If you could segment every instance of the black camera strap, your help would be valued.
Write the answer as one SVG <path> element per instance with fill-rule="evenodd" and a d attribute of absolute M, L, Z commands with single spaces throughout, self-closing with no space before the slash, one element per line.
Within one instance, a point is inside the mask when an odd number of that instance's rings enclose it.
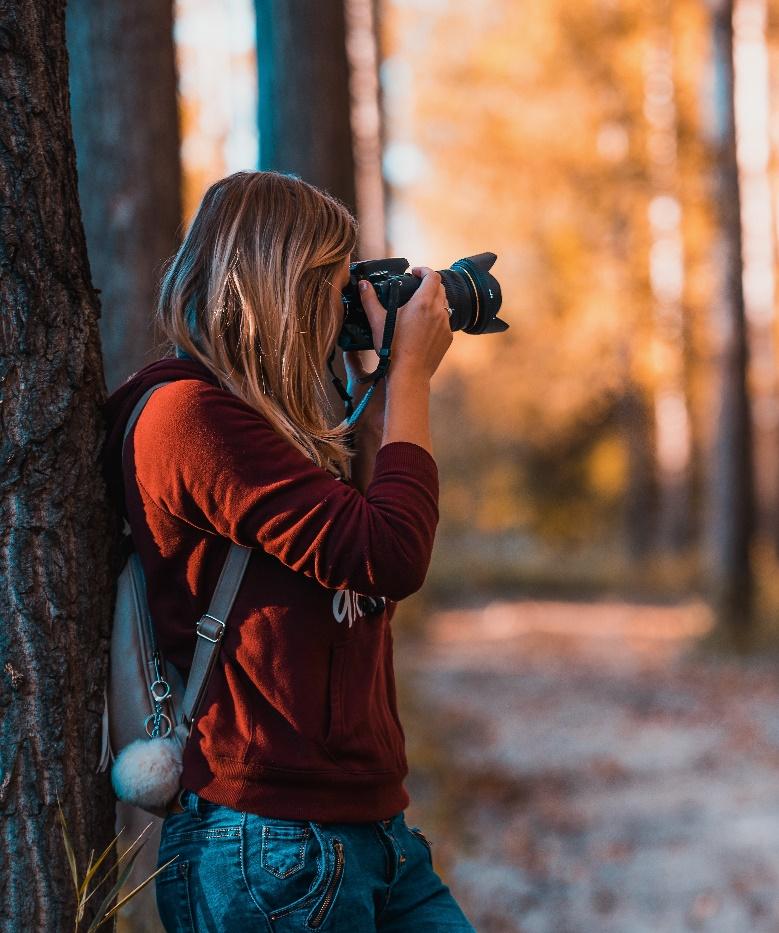
<path fill-rule="evenodd" d="M 332 381 L 340 397 L 344 400 L 348 425 L 353 427 L 367 406 L 379 381 L 386 376 L 391 360 L 390 352 L 395 329 L 400 291 L 400 280 L 393 278 L 388 282 L 388 289 L 385 324 L 382 340 L 382 346 L 378 352 L 379 362 L 375 370 L 359 379 L 360 384 L 371 382 L 370 387 L 355 409 L 352 396 L 348 392 L 342 381 L 333 370 L 332 361 L 334 357 L 335 349 L 328 360 L 328 364 L 332 377 Z"/>

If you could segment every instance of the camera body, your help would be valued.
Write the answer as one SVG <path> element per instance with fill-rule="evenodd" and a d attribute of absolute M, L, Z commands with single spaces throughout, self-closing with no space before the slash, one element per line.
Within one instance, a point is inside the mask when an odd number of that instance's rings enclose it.
<path fill-rule="evenodd" d="M 456 261 L 447 270 L 439 270 L 451 311 L 450 324 L 452 331 L 462 330 L 470 334 L 495 333 L 506 330 L 509 325 L 496 317 L 503 301 L 499 283 L 489 272 L 497 257 L 492 253 L 483 253 Z M 364 278 L 373 284 L 381 304 L 387 308 L 390 285 L 396 281 L 399 287 L 398 307 L 407 303 L 421 283 L 421 279 L 406 272 L 410 263 L 403 257 L 356 262 L 350 265 L 350 280 L 342 293 L 345 314 L 337 345 L 343 350 L 362 350 L 373 349 L 372 331 L 360 299 L 358 284 Z"/>

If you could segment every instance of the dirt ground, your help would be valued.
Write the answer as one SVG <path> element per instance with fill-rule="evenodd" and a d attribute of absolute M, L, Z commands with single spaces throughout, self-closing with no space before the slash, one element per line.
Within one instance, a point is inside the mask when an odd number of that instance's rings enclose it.
<path fill-rule="evenodd" d="M 612 601 L 584 603 L 518 601 L 434 614 L 423 637 L 397 631 L 396 660 L 410 761 L 408 822 L 418 823 L 433 842 L 434 863 L 480 933 L 663 933 L 777 933 L 779 929 L 779 662 L 774 658 L 725 658 L 695 649 L 711 623 L 704 606 L 694 603 L 669 608 Z"/>

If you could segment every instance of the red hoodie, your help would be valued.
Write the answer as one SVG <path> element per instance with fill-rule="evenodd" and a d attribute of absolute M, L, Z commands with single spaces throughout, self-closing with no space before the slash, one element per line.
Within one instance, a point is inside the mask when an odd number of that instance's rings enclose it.
<path fill-rule="evenodd" d="M 410 800 L 402 782 L 408 771 L 396 702 L 390 621 L 395 603 L 420 588 L 427 571 L 438 517 L 437 464 L 422 447 L 401 441 L 383 446 L 378 453 L 373 479 L 365 494 L 315 465 L 274 430 L 265 418 L 225 389 L 207 369 L 193 360 L 163 359 L 144 368 L 110 396 L 106 407 L 109 431 L 104 460 L 107 479 L 118 508 L 125 512 L 147 579 L 149 602 L 163 656 L 186 674 L 192 661 L 197 621 L 206 610 L 231 541 L 255 548 L 228 622 L 219 657 L 185 753 L 182 785 L 215 803 L 271 817 L 354 822 L 384 819 L 405 808 Z M 151 397 L 122 451 L 122 433 L 134 404 L 150 386 L 174 379 Z M 357 594 L 388 597 L 387 609 L 377 615 L 365 614 Z"/>

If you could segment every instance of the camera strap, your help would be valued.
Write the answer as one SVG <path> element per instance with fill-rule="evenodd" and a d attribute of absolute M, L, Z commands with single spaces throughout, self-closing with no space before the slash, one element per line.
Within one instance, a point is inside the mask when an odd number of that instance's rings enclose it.
<path fill-rule="evenodd" d="M 332 364 L 335 352 L 334 350 L 328 361 L 333 383 L 338 393 L 345 403 L 347 422 L 350 427 L 355 424 L 365 409 L 379 381 L 386 376 L 391 360 L 390 352 L 395 329 L 400 293 L 400 281 L 395 278 L 389 280 L 388 289 L 385 324 L 382 340 L 382 346 L 378 352 L 379 360 L 377 368 L 371 373 L 364 376 L 359 379 L 360 384 L 371 382 L 370 386 L 355 409 L 352 398 L 341 380 L 335 373 Z"/>

